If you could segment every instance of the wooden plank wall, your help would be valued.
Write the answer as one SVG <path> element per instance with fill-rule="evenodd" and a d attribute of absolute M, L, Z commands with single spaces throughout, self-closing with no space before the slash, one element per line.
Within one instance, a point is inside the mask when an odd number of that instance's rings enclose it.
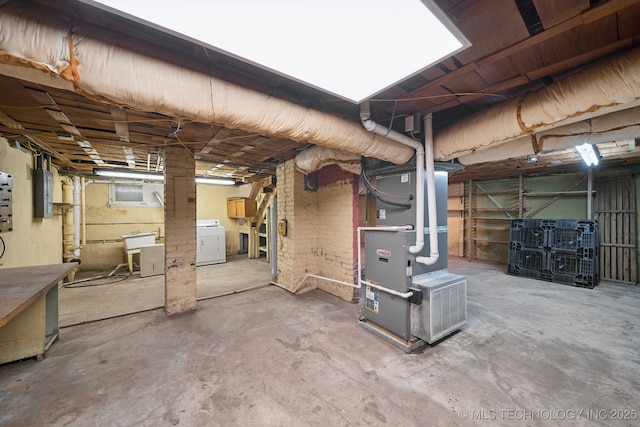
<path fill-rule="evenodd" d="M 630 177 L 596 181 L 596 197 L 594 203 L 595 218 L 599 220 L 600 234 L 600 271 L 601 279 L 624 283 L 638 284 L 636 245 L 636 202 L 635 179 Z"/>
<path fill-rule="evenodd" d="M 448 193 L 448 255 L 451 256 L 464 257 L 464 216 L 465 212 L 464 207 L 464 202 L 465 196 L 464 183 L 449 184 Z"/>

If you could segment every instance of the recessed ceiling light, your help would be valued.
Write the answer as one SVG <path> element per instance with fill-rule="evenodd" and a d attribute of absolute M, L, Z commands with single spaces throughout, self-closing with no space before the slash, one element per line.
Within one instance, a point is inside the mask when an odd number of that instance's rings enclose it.
<path fill-rule="evenodd" d="M 174 0 L 155 0 L 151 8 L 148 1 L 136 0 L 101 0 L 102 5 L 95 1 L 83 0 L 87 3 L 103 8 L 137 21 L 244 60 L 355 103 L 359 103 L 469 46 L 469 42 L 432 0 L 357 0 L 341 1 L 311 0 L 231 1 L 227 0 L 209 1 L 184 0 L 177 5 Z"/>

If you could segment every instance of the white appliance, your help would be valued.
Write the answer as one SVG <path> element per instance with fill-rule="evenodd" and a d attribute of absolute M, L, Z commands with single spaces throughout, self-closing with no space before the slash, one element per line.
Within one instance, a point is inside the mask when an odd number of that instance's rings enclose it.
<path fill-rule="evenodd" d="M 165 257 L 164 254 L 164 244 L 153 244 L 155 245 L 141 246 L 140 249 L 140 277 L 147 277 L 164 274 Z"/>
<path fill-rule="evenodd" d="M 226 262 L 226 251 L 225 228 L 221 226 L 218 219 L 203 219 L 197 221 L 197 243 L 196 266 L 208 265 Z"/>
<path fill-rule="evenodd" d="M 133 254 L 140 254 L 140 249 L 142 246 L 155 245 L 155 233 L 145 233 L 133 232 L 129 234 L 120 236 L 123 238 L 124 245 L 124 249 L 127 256 L 128 268 L 130 273 L 133 272 Z"/>

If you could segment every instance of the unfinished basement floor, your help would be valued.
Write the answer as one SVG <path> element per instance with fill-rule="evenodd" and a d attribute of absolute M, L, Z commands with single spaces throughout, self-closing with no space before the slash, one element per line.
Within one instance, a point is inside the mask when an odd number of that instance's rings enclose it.
<path fill-rule="evenodd" d="M 273 286 L 198 302 L 198 311 L 169 318 L 159 309 L 61 329 L 60 337 L 40 363 L 32 359 L 0 366 L 0 425 L 145 426 L 306 426 L 381 425 L 400 426 L 504 424 L 517 425 L 637 425 L 640 397 L 640 288 L 605 282 L 591 290 L 505 275 L 505 266 L 451 259 L 449 270 L 468 277 L 468 326 L 437 345 L 408 355 L 360 327 L 356 321 L 358 307 L 317 290 L 298 296 Z"/>
<path fill-rule="evenodd" d="M 80 271 L 75 278 L 76 284 L 65 283 L 59 293 L 59 323 L 61 327 L 70 326 L 164 307 L 164 275 L 141 277 L 139 270 L 130 275 L 126 270 L 120 269 L 112 277 L 106 277 L 111 271 Z M 250 259 L 245 255 L 227 256 L 227 262 L 197 267 L 196 279 L 197 299 L 202 300 L 240 292 L 269 284 L 272 280 L 271 266 L 264 258 Z"/>

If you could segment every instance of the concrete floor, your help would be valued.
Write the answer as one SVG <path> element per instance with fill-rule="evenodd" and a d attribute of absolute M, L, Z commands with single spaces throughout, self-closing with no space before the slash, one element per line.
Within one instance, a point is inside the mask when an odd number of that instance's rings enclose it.
<path fill-rule="evenodd" d="M 0 425 L 218 426 L 393 425 L 486 425 L 489 420 L 500 425 L 637 425 L 640 396 L 640 318 L 640 288 L 604 282 L 592 290 L 507 276 L 504 266 L 450 259 L 450 271 L 468 276 L 468 326 L 437 345 L 408 355 L 356 325 L 358 307 L 316 290 L 303 295 L 294 295 L 274 286 L 198 302 L 198 311 L 168 319 L 160 309 L 62 329 L 60 337 L 40 363 L 30 359 L 0 367 Z M 610 422 L 615 415 L 626 419 L 620 422 Z"/>
<path fill-rule="evenodd" d="M 73 286 L 84 286 L 82 287 L 62 287 L 59 293 L 59 325 L 63 327 L 164 307 L 164 292 L 165 284 L 163 275 L 143 277 L 136 271 L 124 280 L 113 283 L 118 277 L 101 280 L 79 282 Z M 263 259 L 248 259 L 247 255 L 227 256 L 227 262 L 218 264 L 197 267 L 197 299 L 205 299 L 220 296 L 258 286 L 269 284 L 272 279 L 270 264 Z M 81 271 L 76 276 L 76 281 L 107 275 L 112 271 Z M 117 272 L 127 275 L 126 269 Z"/>

